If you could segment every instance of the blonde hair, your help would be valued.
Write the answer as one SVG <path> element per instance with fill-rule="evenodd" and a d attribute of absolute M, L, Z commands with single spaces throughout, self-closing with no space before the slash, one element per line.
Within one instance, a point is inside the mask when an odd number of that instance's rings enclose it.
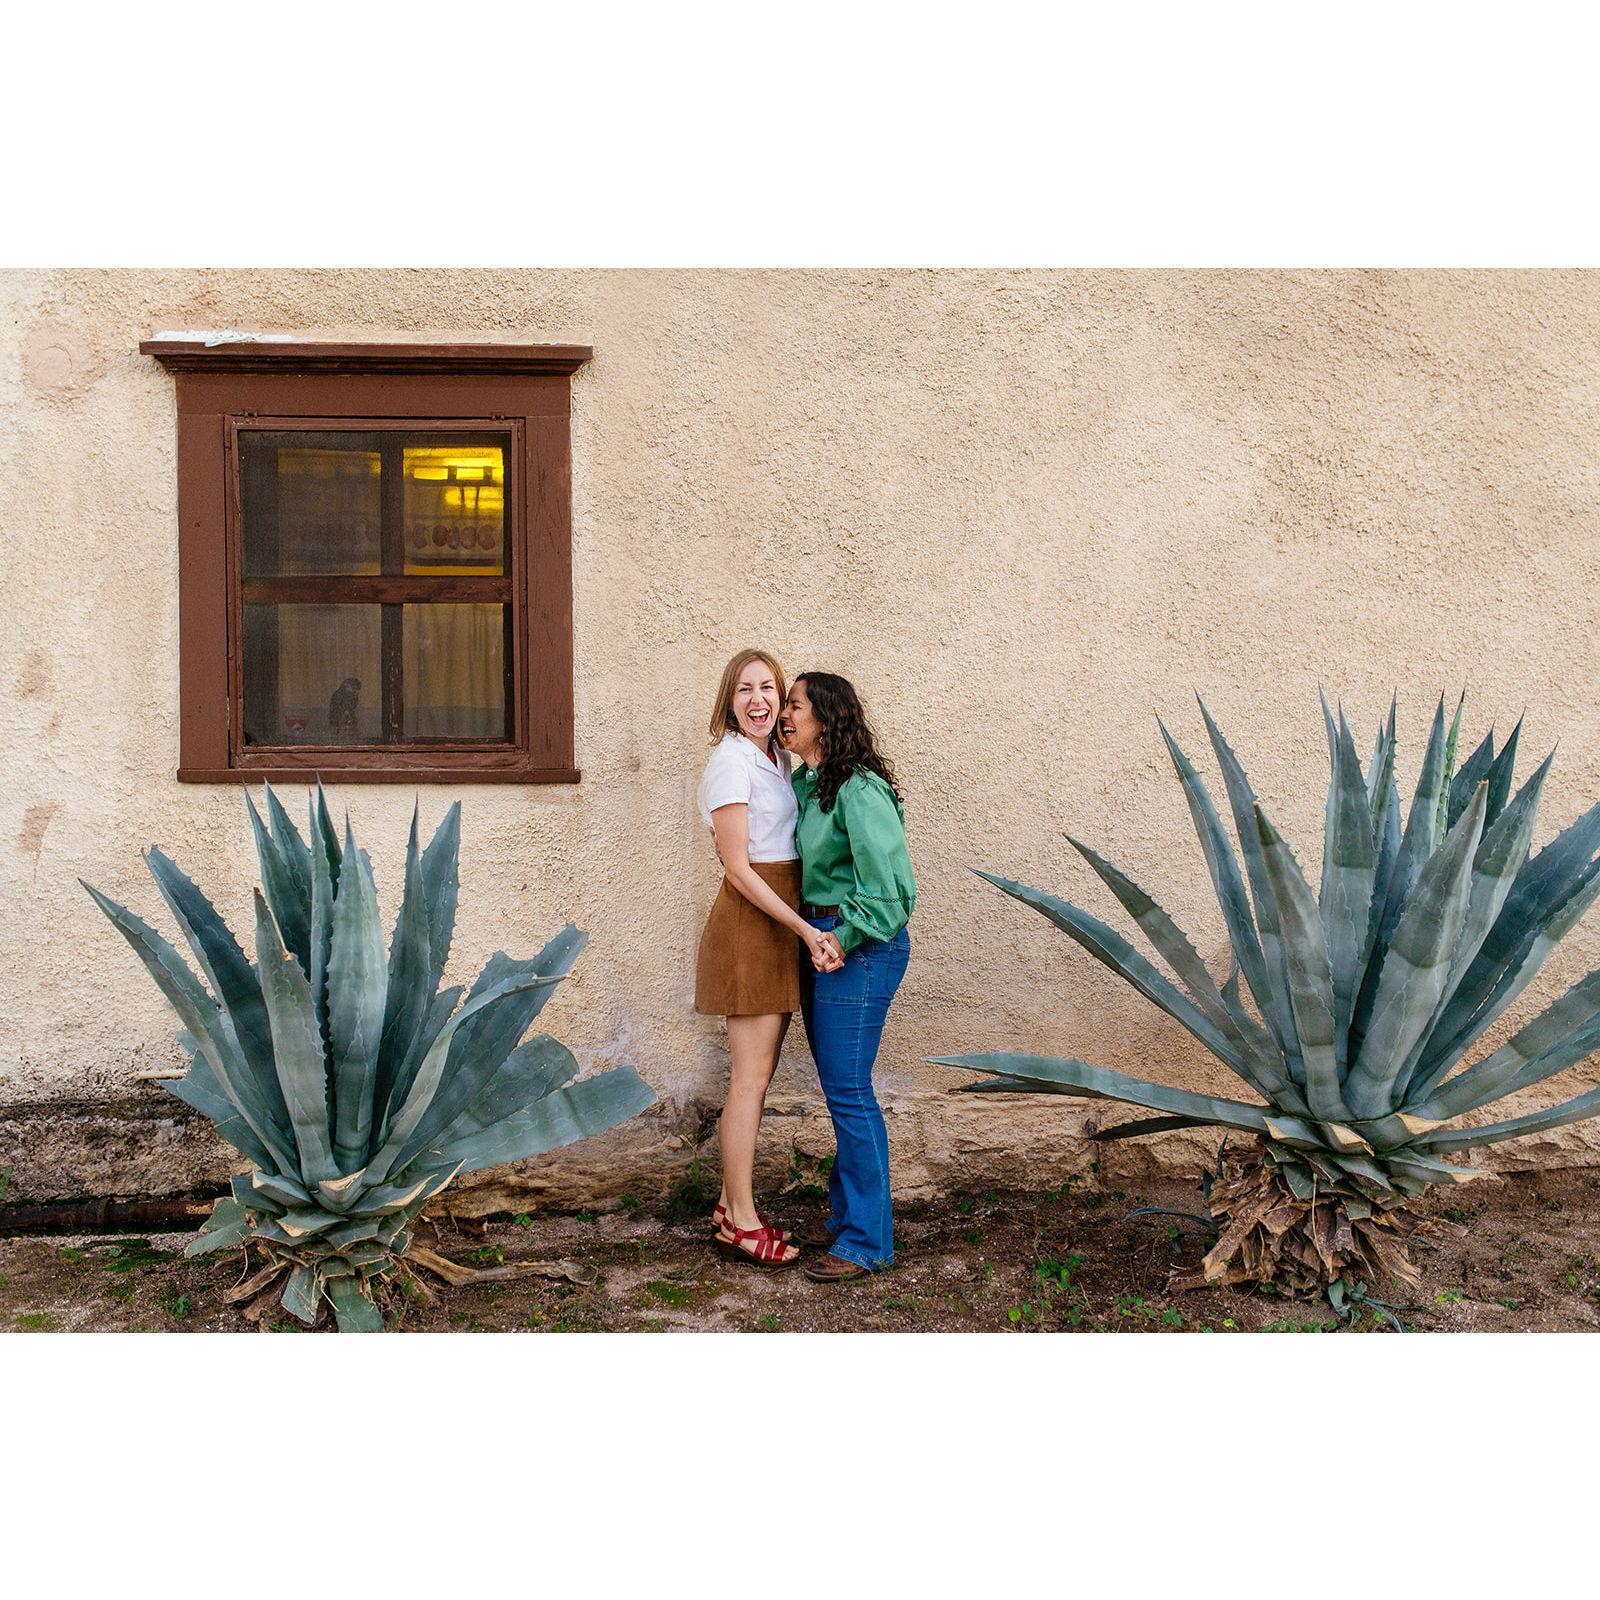
<path fill-rule="evenodd" d="M 776 658 L 768 651 L 750 648 L 739 651 L 729 662 L 722 674 L 709 725 L 709 737 L 715 744 L 729 731 L 739 731 L 733 708 L 733 698 L 741 674 L 752 661 L 759 660 L 770 669 L 775 679 L 780 706 L 787 694 L 784 673 Z M 768 742 L 769 749 L 778 736 L 775 718 Z"/>

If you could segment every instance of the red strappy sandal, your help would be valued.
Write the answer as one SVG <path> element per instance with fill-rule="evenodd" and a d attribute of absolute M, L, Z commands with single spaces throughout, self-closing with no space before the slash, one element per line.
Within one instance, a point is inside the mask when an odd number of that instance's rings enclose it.
<path fill-rule="evenodd" d="M 736 1257 L 753 1268 L 770 1271 L 785 1270 L 799 1266 L 801 1257 L 798 1250 L 792 1258 L 785 1259 L 784 1253 L 788 1246 L 775 1230 L 768 1226 L 751 1229 L 739 1229 L 730 1225 L 731 1238 L 725 1238 L 719 1234 L 715 1242 L 718 1249 L 726 1256 Z M 754 1248 L 748 1251 L 741 1248 L 744 1240 L 754 1240 Z"/>
<path fill-rule="evenodd" d="M 724 1227 L 732 1227 L 730 1214 L 724 1204 L 720 1202 L 715 1206 L 712 1215 L 713 1231 L 720 1234 Z M 791 1232 L 776 1226 L 772 1219 L 758 1212 L 758 1220 L 762 1226 L 776 1231 L 786 1244 L 795 1242 Z"/>

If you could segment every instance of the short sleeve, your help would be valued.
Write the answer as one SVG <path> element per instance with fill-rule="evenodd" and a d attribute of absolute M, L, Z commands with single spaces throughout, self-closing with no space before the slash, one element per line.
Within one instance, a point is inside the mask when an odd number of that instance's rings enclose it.
<path fill-rule="evenodd" d="M 734 745 L 721 745 L 712 752 L 700 784 L 698 802 L 702 816 L 709 826 L 712 813 L 723 806 L 736 803 L 749 804 L 752 792 L 752 777 L 748 764 Z"/>

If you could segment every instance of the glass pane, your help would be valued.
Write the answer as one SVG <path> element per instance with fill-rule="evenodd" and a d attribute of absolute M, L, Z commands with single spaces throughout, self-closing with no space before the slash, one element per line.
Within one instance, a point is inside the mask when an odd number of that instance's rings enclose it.
<path fill-rule="evenodd" d="M 504 572 L 504 443 L 496 443 L 448 444 L 406 443 L 403 453 L 406 574 L 496 575 Z"/>
<path fill-rule="evenodd" d="M 403 737 L 408 740 L 507 740 L 506 664 L 507 607 L 497 604 L 452 604 L 404 605 L 403 610 Z"/>
<path fill-rule="evenodd" d="M 244 730 L 247 743 L 272 745 L 380 743 L 383 729 L 381 685 L 382 607 L 375 605 L 287 605 L 247 604 L 244 608 Z"/>
<path fill-rule="evenodd" d="M 287 433 L 244 430 L 239 433 L 244 567 L 247 577 L 335 574 L 378 575 L 382 570 L 382 520 L 381 457 L 378 435 L 328 432 Z"/>
<path fill-rule="evenodd" d="M 510 435 L 433 431 L 267 431 L 244 429 L 239 434 L 244 564 L 246 577 L 337 575 L 497 575 L 505 572 L 505 477 Z"/>

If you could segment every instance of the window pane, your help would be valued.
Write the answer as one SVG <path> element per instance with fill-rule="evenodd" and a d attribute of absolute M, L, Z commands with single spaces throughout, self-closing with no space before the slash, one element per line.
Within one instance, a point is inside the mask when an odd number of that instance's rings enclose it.
<path fill-rule="evenodd" d="M 404 673 L 403 737 L 408 740 L 503 740 L 508 739 L 506 687 L 506 607 L 498 604 L 454 604 L 404 605 L 403 610 Z"/>
<path fill-rule="evenodd" d="M 267 431 L 244 429 L 239 433 L 244 571 L 251 578 L 327 575 L 498 575 L 505 572 L 505 475 L 509 434 L 426 431 Z"/>
<path fill-rule="evenodd" d="M 504 443 L 443 444 L 407 443 L 403 450 L 406 574 L 496 575 L 504 572 Z"/>
<path fill-rule="evenodd" d="M 382 607 L 375 605 L 279 605 L 247 604 L 244 608 L 244 731 L 247 744 L 376 744 L 382 741 L 381 659 L 382 655 Z"/>
<path fill-rule="evenodd" d="M 510 738 L 506 679 L 508 608 L 501 604 L 451 604 L 395 605 L 247 604 L 244 608 L 244 733 L 249 745 L 379 745 L 391 742 L 504 741 Z M 383 665 L 387 651 L 400 669 L 389 677 L 394 704 L 385 705 Z"/>
<path fill-rule="evenodd" d="M 382 514 L 381 457 L 378 435 L 334 432 L 287 433 L 244 430 L 239 434 L 244 568 L 248 577 L 342 574 L 375 575 L 382 571 Z"/>

